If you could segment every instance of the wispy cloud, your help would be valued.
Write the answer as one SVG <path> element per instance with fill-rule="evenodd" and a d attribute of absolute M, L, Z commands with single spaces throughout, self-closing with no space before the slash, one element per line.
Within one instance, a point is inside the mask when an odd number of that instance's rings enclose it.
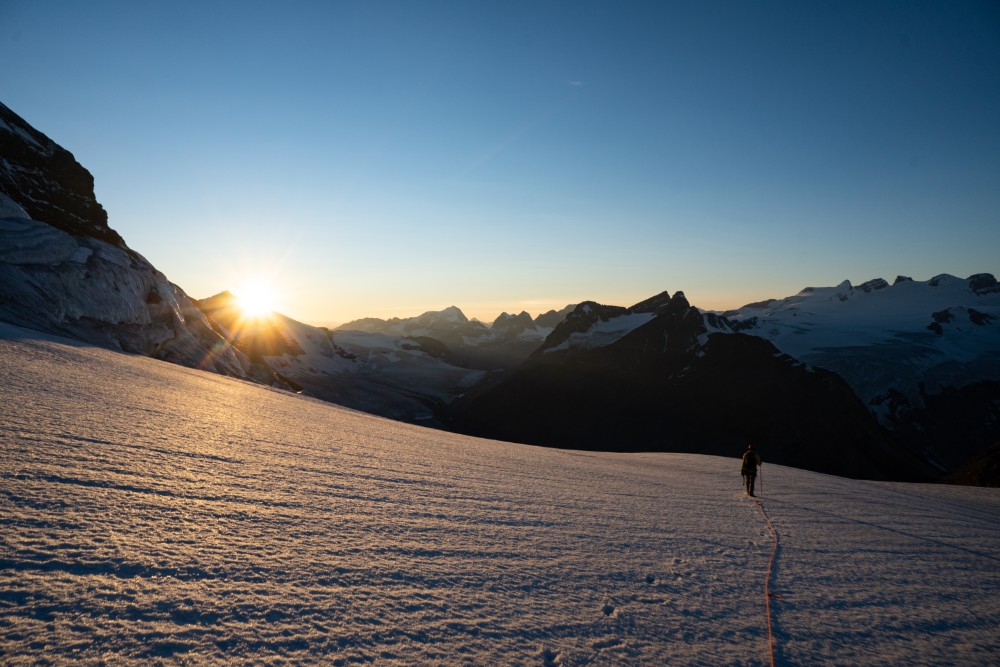
<path fill-rule="evenodd" d="M 585 84 L 581 81 L 577 80 L 573 80 L 568 82 L 568 85 L 572 86 L 577 87 L 583 86 Z"/>

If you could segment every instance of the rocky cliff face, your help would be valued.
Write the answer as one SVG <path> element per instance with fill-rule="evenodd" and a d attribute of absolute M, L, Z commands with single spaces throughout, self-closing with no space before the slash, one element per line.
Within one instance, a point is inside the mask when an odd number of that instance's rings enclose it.
<path fill-rule="evenodd" d="M 35 330 L 78 339 L 93 344 L 268 383 L 274 382 L 274 373 L 226 343 L 190 298 L 139 254 L 128 248 L 121 236 L 108 226 L 106 212 L 94 197 L 93 177 L 67 152 L 0 103 L 0 320 Z"/>
<path fill-rule="evenodd" d="M 21 207 L 31 219 L 39 220 L 75 236 L 84 236 L 100 240 L 121 248 L 126 248 L 125 242 L 119 234 L 109 227 L 107 213 L 95 199 L 93 175 L 77 162 L 74 156 L 37 130 L 4 105 L 0 103 L 0 190 Z"/>

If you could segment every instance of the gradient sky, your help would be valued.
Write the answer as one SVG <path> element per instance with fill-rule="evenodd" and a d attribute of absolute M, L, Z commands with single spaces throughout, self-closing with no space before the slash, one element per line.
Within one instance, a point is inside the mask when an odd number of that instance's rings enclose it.
<path fill-rule="evenodd" d="M 682 290 L 697 307 L 721 309 L 849 279 L 856 284 L 873 277 L 1000 274 L 1000 5 L 996 2 L 516 2 L 273 2 L 140 2 L 0 0 L 0 100 L 72 153 L 95 175 L 97 197 L 126 241 L 196 299 L 234 288 L 255 275 L 274 282 L 281 312 L 310 323 L 344 322 L 362 316 L 410 316 L 456 304 L 468 315 L 491 321 L 500 311 L 537 313 L 587 299 L 625 306 L 664 290 Z"/>

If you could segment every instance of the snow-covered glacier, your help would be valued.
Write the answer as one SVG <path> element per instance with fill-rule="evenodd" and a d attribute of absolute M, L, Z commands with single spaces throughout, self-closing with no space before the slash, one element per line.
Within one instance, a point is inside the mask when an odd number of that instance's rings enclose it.
<path fill-rule="evenodd" d="M 735 329 L 770 340 L 778 349 L 806 363 L 832 370 L 842 376 L 885 423 L 891 417 L 886 400 L 894 391 L 914 406 L 923 406 L 924 395 L 985 380 L 1000 381 L 1000 287 L 992 274 L 977 274 L 963 280 L 944 273 L 923 282 L 900 276 L 891 284 L 878 278 L 853 287 L 848 280 L 835 287 L 805 288 L 795 296 L 748 305 L 725 313 Z"/>
<path fill-rule="evenodd" d="M 582 453 L 480 440 L 393 422 L 264 386 L 0 325 L 0 662 L 7 664 L 503 664 L 507 665 L 768 664 L 770 655 L 764 583 L 770 569 L 774 653 L 777 664 L 995 664 L 1000 658 L 1000 490 L 862 482 L 769 465 L 764 448 L 763 503 L 781 538 L 771 569 L 773 538 L 759 506 L 741 495 L 738 459 L 694 455 Z"/>

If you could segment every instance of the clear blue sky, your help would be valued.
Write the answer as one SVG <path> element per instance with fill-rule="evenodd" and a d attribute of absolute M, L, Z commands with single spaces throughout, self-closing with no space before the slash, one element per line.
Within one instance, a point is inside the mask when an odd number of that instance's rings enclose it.
<path fill-rule="evenodd" d="M 126 241 L 193 297 L 207 297 L 260 272 L 274 282 L 282 312 L 311 323 L 340 322 L 363 316 L 408 316 L 457 304 L 470 316 L 491 320 L 502 310 L 533 313 L 587 299 L 625 306 L 664 290 L 682 290 L 700 308 L 723 308 L 842 281 L 1000 271 L 1000 5 L 996 2 L 516 2 L 252 2 L 140 2 L 0 0 L 0 100 L 74 154 L 95 175 L 97 197 Z"/>

